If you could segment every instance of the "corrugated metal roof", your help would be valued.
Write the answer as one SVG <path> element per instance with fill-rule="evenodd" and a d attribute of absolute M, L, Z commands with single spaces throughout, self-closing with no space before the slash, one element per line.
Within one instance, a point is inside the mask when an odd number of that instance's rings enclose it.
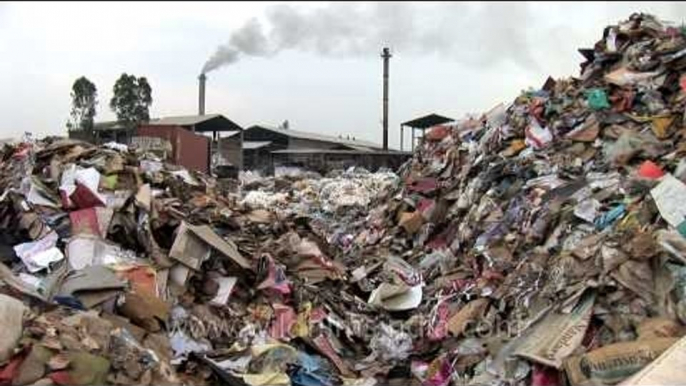
<path fill-rule="evenodd" d="M 250 150 L 258 149 L 269 145 L 273 142 L 271 141 L 244 141 L 243 144 L 243 149 Z"/>
<path fill-rule="evenodd" d="M 322 149 L 311 149 L 303 148 L 301 149 L 288 149 L 272 151 L 271 153 L 276 154 L 365 154 L 369 155 L 390 154 L 411 156 L 413 154 L 412 152 L 402 151 L 404 152 L 391 150 L 387 151 L 379 150 L 344 150 Z"/>
<path fill-rule="evenodd" d="M 347 145 L 349 146 L 354 150 L 360 151 L 364 151 L 375 150 L 375 149 L 369 147 L 353 145 Z"/>
<path fill-rule="evenodd" d="M 220 134 L 220 137 L 221 139 L 230 138 L 236 135 L 240 134 L 240 131 L 228 131 Z"/>
<path fill-rule="evenodd" d="M 209 120 L 221 116 L 221 114 L 206 114 L 204 115 L 198 115 L 178 116 L 164 117 L 151 120 L 148 124 L 153 125 L 169 125 L 190 126 L 198 124 Z"/>
<path fill-rule="evenodd" d="M 153 126 L 160 125 L 173 125 L 185 127 L 192 126 L 195 132 L 218 132 L 243 131 L 242 127 L 221 114 L 207 114 L 203 115 L 198 115 L 178 116 L 164 117 L 150 121 L 148 124 Z"/>
<path fill-rule="evenodd" d="M 245 130 L 249 130 L 252 128 L 257 127 L 294 138 L 334 143 L 343 145 L 358 149 L 368 148 L 373 150 L 382 149 L 382 146 L 372 142 L 361 140 L 349 140 L 332 136 L 288 129 L 278 128 L 260 125 L 255 125 Z"/>
<path fill-rule="evenodd" d="M 445 117 L 437 114 L 431 114 L 418 118 L 403 123 L 401 125 L 416 128 L 421 128 L 425 129 L 433 126 L 454 121 L 452 118 Z"/>
<path fill-rule="evenodd" d="M 172 116 L 152 119 L 147 122 L 140 123 L 145 126 L 179 126 L 186 127 L 193 126 L 195 132 L 210 132 L 214 131 L 226 133 L 233 132 L 239 132 L 243 130 L 241 126 L 230 120 L 221 114 L 208 114 L 204 115 Z M 95 122 L 94 127 L 95 130 L 121 130 L 125 128 L 122 124 L 116 121 Z"/>

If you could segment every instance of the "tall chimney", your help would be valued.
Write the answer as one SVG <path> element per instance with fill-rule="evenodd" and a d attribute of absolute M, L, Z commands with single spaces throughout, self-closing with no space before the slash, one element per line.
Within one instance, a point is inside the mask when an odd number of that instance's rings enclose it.
<path fill-rule="evenodd" d="M 389 60 L 392 56 L 390 52 L 389 48 L 385 47 L 382 51 L 381 57 L 383 58 L 383 149 L 388 151 L 388 109 L 389 87 Z"/>
<path fill-rule="evenodd" d="M 198 78 L 199 82 L 199 97 L 198 114 L 201 115 L 205 115 L 205 90 L 206 76 L 203 72 Z"/>

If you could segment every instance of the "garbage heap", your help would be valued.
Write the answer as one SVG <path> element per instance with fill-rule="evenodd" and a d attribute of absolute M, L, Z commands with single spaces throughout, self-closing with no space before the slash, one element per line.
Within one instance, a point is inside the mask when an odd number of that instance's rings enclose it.
<path fill-rule="evenodd" d="M 499 106 L 481 117 L 431 129 L 415 155 L 401 170 L 400 177 L 351 173 L 323 179 L 259 179 L 243 189 L 118 146 L 97 147 L 79 142 L 49 139 L 4 146 L 0 158 L 0 384 L 25 385 L 147 384 L 313 385 L 593 385 L 678 383 L 685 376 L 680 361 L 686 317 L 686 164 L 685 160 L 686 41 L 684 28 L 669 27 L 649 15 L 637 14 L 605 31 L 593 49 L 580 51 L 587 59 L 578 78 L 547 80 L 541 89 L 524 92 L 509 106 Z"/>
<path fill-rule="evenodd" d="M 370 303 L 392 313 L 389 317 L 378 313 L 370 322 L 381 326 L 367 346 L 375 357 L 369 368 L 388 366 L 425 385 L 568 384 L 576 386 L 617 384 L 648 365 L 683 336 L 686 319 L 686 139 L 686 29 L 666 26 L 651 15 L 635 14 L 625 21 L 606 28 L 593 49 L 579 50 L 585 58 L 579 77 L 546 81 L 540 89 L 525 91 L 509 105 L 500 105 L 480 117 L 430 129 L 423 144 L 401 174 L 405 184 L 371 214 L 363 230 L 355 235 L 355 243 L 365 247 L 349 249 L 353 283 L 370 296 Z M 646 384 L 680 383 L 685 370 L 675 367 L 660 370 L 670 378 L 651 378 Z"/>
<path fill-rule="evenodd" d="M 52 137 L 38 142 L 27 138 L 16 144 L 6 144 L 0 151 L 0 292 L 0 384 L 47 384 L 74 385 L 97 384 L 215 384 L 222 381 L 237 384 L 268 384 L 293 377 L 319 376 L 322 371 L 310 367 L 327 367 L 322 376 L 338 381 L 338 374 L 320 353 L 331 349 L 324 337 L 311 342 L 309 352 L 303 346 L 273 345 L 280 340 L 288 342 L 294 294 L 298 293 L 300 307 L 324 320 L 327 314 L 316 299 L 318 282 L 341 281 L 345 276 L 345 267 L 326 256 L 335 256 L 327 241 L 351 217 L 361 218 L 378 191 L 394 188 L 400 181 L 395 174 L 350 170 L 328 178 L 295 177 L 262 179 L 239 188 L 234 181 L 222 181 L 163 162 L 151 154 L 144 154 L 118 144 L 95 145 Z M 232 368 L 212 355 L 255 352 L 255 364 L 242 358 L 240 362 L 253 368 Z M 310 319 L 299 316 L 300 334 L 309 329 Z M 324 287 L 331 301 L 335 302 L 334 283 Z M 270 362 L 286 348 L 293 357 Z M 290 373 L 265 370 L 288 364 Z"/>
<path fill-rule="evenodd" d="M 181 384 L 171 364 L 177 343 L 168 323 L 177 294 L 192 293 L 194 274 L 209 255 L 211 244 L 218 252 L 214 274 L 222 275 L 221 264 L 234 264 L 243 269 L 250 265 L 231 241 L 223 239 L 204 223 L 219 224 L 228 229 L 238 227 L 231 209 L 239 198 L 207 176 L 163 163 L 148 155 L 131 152 L 124 146 L 98 147 L 78 141 L 47 139 L 43 141 L 25 140 L 16 145 L 7 144 L 0 151 L 0 284 L 0 384 L 22 385 L 27 384 Z"/>
<path fill-rule="evenodd" d="M 398 176 L 390 170 L 380 170 L 374 173 L 361 168 L 352 167 L 347 170 L 334 170 L 323 176 L 312 173 L 302 173 L 298 175 L 278 177 L 263 177 L 258 180 L 247 179 L 242 188 L 244 194 L 240 203 L 252 209 L 272 209 L 286 215 L 294 213 L 305 214 L 311 217 L 318 216 L 328 216 L 333 225 L 340 226 L 340 222 L 347 223 L 349 219 L 363 217 L 354 210 L 370 208 L 377 197 L 391 189 L 396 189 L 399 182 Z"/>

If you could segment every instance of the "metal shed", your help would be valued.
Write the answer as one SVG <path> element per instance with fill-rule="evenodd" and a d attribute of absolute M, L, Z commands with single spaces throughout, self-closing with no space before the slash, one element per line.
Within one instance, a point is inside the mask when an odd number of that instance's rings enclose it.
<path fill-rule="evenodd" d="M 411 150 L 414 151 L 415 140 L 423 137 L 427 129 L 437 125 L 439 125 L 455 121 L 454 119 L 432 113 L 425 116 L 421 117 L 402 123 L 400 127 L 400 150 L 403 151 L 404 128 L 407 127 L 411 128 L 412 137 L 411 138 Z M 417 130 L 421 130 L 422 136 L 417 138 L 415 134 Z"/>

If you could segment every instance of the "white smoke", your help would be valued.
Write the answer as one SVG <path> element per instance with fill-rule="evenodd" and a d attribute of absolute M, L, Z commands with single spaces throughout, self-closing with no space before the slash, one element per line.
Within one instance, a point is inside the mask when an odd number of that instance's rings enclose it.
<path fill-rule="evenodd" d="M 526 26 L 531 17 L 527 3 L 493 3 L 479 4 L 457 3 L 381 3 L 369 4 L 351 3 L 332 3 L 321 8 L 300 8 L 290 5 L 276 5 L 267 10 L 265 24 L 254 18 L 233 33 L 225 44 L 221 45 L 205 64 L 202 72 L 208 72 L 229 64 L 235 63 L 245 56 L 268 57 L 288 49 L 316 53 L 321 55 L 339 57 L 377 54 L 383 46 L 390 46 L 394 50 L 409 54 L 435 54 L 447 56 L 467 65 L 486 66 L 509 60 L 533 70 L 537 67 L 529 48 Z"/>

